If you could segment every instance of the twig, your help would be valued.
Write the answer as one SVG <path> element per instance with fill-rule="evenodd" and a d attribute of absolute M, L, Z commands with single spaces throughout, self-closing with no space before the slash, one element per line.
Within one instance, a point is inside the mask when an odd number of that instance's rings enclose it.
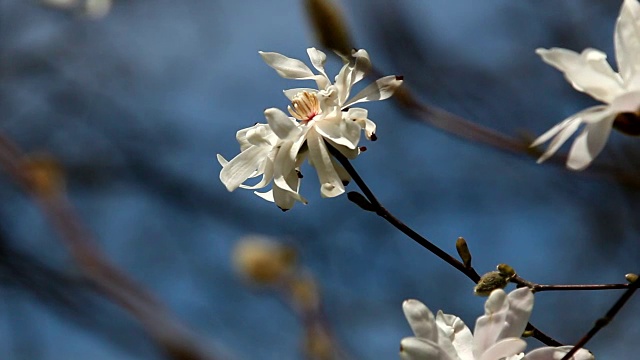
<path fill-rule="evenodd" d="M 98 248 L 89 231 L 83 226 L 73 208 L 62 190 L 50 193 L 39 191 L 34 187 L 33 180 L 22 166 L 24 156 L 17 146 L 6 136 L 0 132 L 0 166 L 27 192 L 32 196 L 58 231 L 64 243 L 83 274 L 95 288 L 127 311 L 139 321 L 153 340 L 162 348 L 169 357 L 176 359 L 206 360 L 215 358 L 213 349 L 195 334 L 190 331 L 177 319 L 154 297 L 106 259 Z"/>
<path fill-rule="evenodd" d="M 584 284 L 566 285 L 562 284 L 553 285 L 537 284 L 517 276 L 515 276 L 509 281 L 516 284 L 521 287 L 525 286 L 530 288 L 532 292 L 555 291 L 573 291 L 596 290 L 606 290 L 627 289 L 631 286 L 628 284 Z"/>
<path fill-rule="evenodd" d="M 347 158 L 338 150 L 330 144 L 326 143 L 328 150 L 340 163 L 349 174 L 357 185 L 361 190 L 366 198 L 370 203 L 372 211 L 386 220 L 397 229 L 444 261 L 460 271 L 475 283 L 480 280 L 480 276 L 473 267 L 465 265 L 413 230 L 390 213 L 378 200 L 360 176 Z M 530 323 L 527 323 L 527 330 L 532 332 L 532 336 L 549 346 L 560 346 L 563 344 L 542 332 Z"/>
<path fill-rule="evenodd" d="M 561 360 L 569 360 L 578 350 L 582 348 L 602 329 L 608 325 L 640 286 L 640 281 L 636 280 L 629 285 L 628 288 L 615 303 L 604 316 L 598 319 L 593 326 L 574 346 Z"/>

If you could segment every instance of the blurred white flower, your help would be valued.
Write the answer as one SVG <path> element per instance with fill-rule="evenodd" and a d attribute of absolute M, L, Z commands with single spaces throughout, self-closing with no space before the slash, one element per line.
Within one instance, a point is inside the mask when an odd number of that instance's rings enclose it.
<path fill-rule="evenodd" d="M 372 65 L 366 50 L 354 50 L 351 59 L 345 59 L 345 64 L 335 78 L 335 83 L 331 83 L 324 69 L 326 54 L 314 48 L 308 48 L 307 52 L 313 66 L 320 74 L 314 74 L 303 62 L 272 52 L 259 52 L 265 62 L 284 78 L 300 80 L 315 80 L 319 89 L 297 88 L 283 91 L 292 103 L 288 109 L 290 116 L 275 107 L 265 110 L 266 124 L 260 124 L 238 131 L 237 138 L 241 146 L 241 153 L 229 162 L 218 154 L 218 160 L 223 167 L 219 177 L 230 192 L 239 187 L 253 189 L 263 188 L 273 180 L 272 189 L 264 193 L 255 192 L 259 196 L 274 203 L 284 210 L 290 209 L 296 201 L 307 202 L 299 193 L 300 175 L 299 167 L 306 157 L 316 170 L 321 184 L 320 192 L 323 197 L 335 197 L 345 192 L 344 185 L 350 180 L 350 176 L 330 154 L 326 146 L 327 142 L 349 158 L 355 158 L 360 152 L 358 146 L 361 130 L 369 140 L 375 140 L 376 125 L 368 117 L 367 109 L 350 107 L 356 103 L 387 99 L 403 81 L 400 77 L 388 76 L 379 79 L 348 100 L 352 86 L 363 78 Z M 261 182 L 252 186 L 244 185 L 245 180 L 262 175 Z"/>
<path fill-rule="evenodd" d="M 485 314 L 477 319 L 474 335 L 460 318 L 439 311 L 436 316 L 423 304 L 416 300 L 406 300 L 403 304 L 403 311 L 415 335 L 401 340 L 400 358 L 406 360 L 559 360 L 571 349 L 571 346 L 556 347 L 546 347 L 535 350 L 526 355 L 522 353 L 526 346 L 526 342 L 520 338 L 527 325 L 533 306 L 533 295 L 529 288 L 522 288 L 513 291 L 507 295 L 502 289 L 494 290 L 485 302 Z M 581 349 L 571 359 L 576 360 L 590 360 L 595 359 L 588 351 Z"/>
<path fill-rule="evenodd" d="M 576 170 L 581 170 L 587 167 L 601 151 L 606 143 L 612 128 L 616 127 L 625 132 L 640 135 L 640 4 L 635 0 L 625 0 L 617 20 L 614 36 L 616 57 L 618 65 L 618 73 L 614 72 L 606 60 L 606 55 L 601 51 L 590 48 L 586 49 L 580 54 L 570 50 L 558 48 L 535 50 L 545 62 L 563 72 L 566 78 L 576 90 L 586 93 L 606 104 L 588 108 L 571 116 L 555 126 L 535 140 L 530 146 L 537 146 L 553 138 L 547 149 L 539 159 L 538 164 L 553 155 L 564 142 L 584 124 L 584 128 L 576 138 L 568 154 L 567 167 Z"/>

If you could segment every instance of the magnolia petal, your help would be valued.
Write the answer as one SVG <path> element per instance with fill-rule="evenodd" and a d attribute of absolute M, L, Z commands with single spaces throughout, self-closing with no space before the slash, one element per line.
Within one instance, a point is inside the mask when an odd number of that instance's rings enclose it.
<path fill-rule="evenodd" d="M 335 170 L 342 182 L 345 187 L 351 180 L 351 176 L 337 160 L 333 157 L 331 157 L 331 160 Z"/>
<path fill-rule="evenodd" d="M 274 184 L 273 191 L 273 195 L 274 201 L 279 208 L 285 211 L 291 209 L 294 205 L 297 200 L 307 205 L 307 200 L 300 196 L 297 192 L 299 188 L 299 184 L 300 180 L 295 172 L 292 172 L 287 175 L 286 180 L 288 187 L 297 189 L 295 193 L 281 188 Z"/>
<path fill-rule="evenodd" d="M 362 102 L 382 100 L 389 98 L 402 83 L 403 81 L 401 78 L 394 75 L 390 75 L 379 79 L 369 85 L 353 98 L 341 106 L 343 108 Z"/>
<path fill-rule="evenodd" d="M 259 51 L 260 55 L 267 64 L 269 66 L 276 70 L 276 71 L 281 77 L 289 79 L 310 79 L 316 76 L 302 61 L 287 57 L 281 54 L 273 52 L 265 52 Z"/>
<path fill-rule="evenodd" d="M 438 345 L 438 344 L 426 339 L 421 339 L 414 337 L 409 337 L 401 340 L 400 345 L 400 358 L 403 360 L 427 360 L 425 359 L 434 360 L 450 360 L 451 358 L 445 354 L 442 354 Z"/>
<path fill-rule="evenodd" d="M 254 194 L 265 200 L 270 202 L 274 202 L 273 191 L 274 190 L 269 190 L 269 191 L 261 193 L 262 192 L 254 191 Z"/>
<path fill-rule="evenodd" d="M 482 354 L 491 346 L 495 344 L 501 331 L 505 324 L 506 314 L 509 306 L 506 293 L 503 290 L 499 289 L 492 292 L 485 303 L 485 314 L 477 319 L 474 331 L 474 339 L 473 352 L 475 359 L 479 359 Z"/>
<path fill-rule="evenodd" d="M 372 140 L 372 136 L 375 134 L 376 128 L 376 124 L 372 120 L 368 119 L 368 110 L 361 108 L 349 108 L 346 114 L 346 118 L 356 122 L 365 131 L 365 135 L 368 140 Z"/>
<path fill-rule="evenodd" d="M 228 162 L 222 155 L 218 154 L 217 155 L 217 159 L 221 166 L 223 167 L 227 165 L 228 163 Z"/>
<path fill-rule="evenodd" d="M 357 147 L 360 137 L 361 128 L 356 122 L 348 120 L 344 120 L 340 117 L 332 119 L 325 119 L 327 120 L 317 122 L 315 127 L 318 133 L 331 140 L 336 144 L 345 146 L 351 149 L 355 149 Z"/>
<path fill-rule="evenodd" d="M 251 145 L 261 146 L 270 145 L 274 139 L 273 136 L 274 135 L 272 129 L 266 124 L 257 124 L 253 127 L 246 130 L 249 130 L 244 134 L 246 142 Z"/>
<path fill-rule="evenodd" d="M 406 318 L 415 336 L 423 339 L 427 339 L 436 342 L 438 338 L 438 328 L 436 324 L 434 315 L 424 304 L 417 300 L 411 299 L 404 301 L 402 305 L 403 311 Z"/>
<path fill-rule="evenodd" d="M 545 347 L 536 349 L 530 352 L 525 356 L 523 360 L 559 360 L 563 358 L 574 346 L 562 346 L 560 347 Z M 584 349 L 579 349 L 571 358 L 570 360 L 594 360 L 595 358 L 590 352 Z"/>
<path fill-rule="evenodd" d="M 253 190 L 262 188 L 268 185 L 271 181 L 273 179 L 274 161 L 275 154 L 278 149 L 274 148 L 269 152 L 264 162 L 264 168 L 260 169 L 256 172 L 255 176 L 262 174 L 262 178 L 261 181 L 252 186 L 242 184 L 238 187 L 245 189 Z"/>
<path fill-rule="evenodd" d="M 291 173 L 295 174 L 296 160 L 296 156 L 301 145 L 304 139 L 295 142 L 283 142 L 277 152 L 274 162 L 274 184 L 282 190 L 290 192 L 294 199 L 301 201 L 301 197 L 298 193 L 298 185 L 299 181 L 291 181 Z"/>
<path fill-rule="evenodd" d="M 352 51 L 352 56 L 355 60 L 354 59 L 355 63 L 353 71 L 353 75 L 352 79 L 351 86 L 364 78 L 365 75 L 370 71 L 371 67 L 371 63 L 369 55 L 367 51 L 363 49 L 362 49 Z"/>
<path fill-rule="evenodd" d="M 521 353 L 526 347 L 526 342 L 519 338 L 508 338 L 500 341 L 494 344 L 483 353 L 480 357 L 476 357 L 475 359 L 480 360 L 492 360 L 501 359 Z"/>
<path fill-rule="evenodd" d="M 537 161 L 538 164 L 546 160 L 554 154 L 575 132 L 581 124 L 581 118 L 577 117 L 573 117 L 568 119 L 563 122 L 563 126 L 557 129 L 555 127 L 550 130 L 546 133 L 541 136 L 541 138 L 555 131 L 559 132 L 552 141 L 549 145 L 547 149 L 540 157 Z"/>
<path fill-rule="evenodd" d="M 352 83 L 353 67 L 350 63 L 346 63 L 341 69 L 335 79 L 333 87 L 335 87 L 337 91 L 337 100 L 340 105 L 344 104 L 350 93 Z"/>
<path fill-rule="evenodd" d="M 539 48 L 535 52 L 542 57 L 543 61 L 563 72 L 566 78 L 576 90 L 586 93 L 597 99 L 606 103 L 610 103 L 617 96 L 621 94 L 624 90 L 621 77 L 611 69 L 610 65 L 606 62 L 606 54 L 596 49 L 586 49 L 580 54 L 570 50 L 559 48 L 545 49 Z"/>
<path fill-rule="evenodd" d="M 320 51 L 313 47 L 306 50 L 313 66 L 323 76 L 317 76 L 316 81 L 319 89 L 324 89 L 330 85 L 330 81 L 325 71 L 324 66 L 327 58 L 324 52 Z"/>
<path fill-rule="evenodd" d="M 334 197 L 344 193 L 345 189 L 332 163 L 323 138 L 313 128 L 308 132 L 307 139 L 307 143 L 309 150 L 308 154 L 311 165 L 315 167 L 321 186 L 321 197 Z"/>
<path fill-rule="evenodd" d="M 254 173 L 259 166 L 260 162 L 264 161 L 269 149 L 268 147 L 251 146 L 247 149 L 236 156 L 223 167 L 220 173 L 220 180 L 226 187 L 228 191 L 232 191 L 239 187 L 245 180 Z"/>
<path fill-rule="evenodd" d="M 587 124 L 583 130 L 576 138 L 570 150 L 566 166 L 573 170 L 581 170 L 587 167 L 603 149 L 609 137 L 615 117 L 610 116 L 600 121 Z"/>
<path fill-rule="evenodd" d="M 608 113 L 636 112 L 640 110 L 640 91 L 633 91 L 620 96 L 614 100 L 608 108 Z M 600 119 L 596 117 L 592 121 L 599 121 Z M 605 115 L 600 116 L 604 117 Z"/>
<path fill-rule="evenodd" d="M 631 85 L 636 84 L 635 89 L 640 89 L 640 62 L 637 60 L 640 59 L 640 4 L 635 0 L 625 0 L 623 4 L 617 21 L 614 35 L 616 58 L 618 65 L 619 72 L 627 85 Z"/>
<path fill-rule="evenodd" d="M 295 140 L 300 135 L 302 130 L 298 127 L 298 123 L 296 121 L 289 117 L 282 111 L 276 108 L 269 108 L 264 111 L 264 114 L 271 129 L 280 139 L 285 140 Z"/>
<path fill-rule="evenodd" d="M 504 339 L 512 337 L 520 338 L 522 335 L 525 329 L 533 309 L 534 302 L 534 298 L 533 294 L 529 288 L 523 287 L 524 288 L 516 289 L 508 294 L 507 299 L 509 306 L 505 319 L 506 323 L 499 336 L 498 339 Z"/>
<path fill-rule="evenodd" d="M 457 356 L 461 359 L 473 359 L 473 336 L 470 330 L 461 319 L 453 315 L 445 314 L 441 311 L 438 311 L 436 318 L 436 323 L 441 331 L 441 337 L 446 337 L 454 349 L 450 350 L 439 337 L 439 343 L 442 349 L 447 352 L 453 357 Z"/>

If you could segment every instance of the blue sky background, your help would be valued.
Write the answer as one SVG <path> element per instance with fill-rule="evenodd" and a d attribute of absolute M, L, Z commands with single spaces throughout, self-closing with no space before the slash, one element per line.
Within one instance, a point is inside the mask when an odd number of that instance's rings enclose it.
<path fill-rule="evenodd" d="M 456 314 L 471 326 L 483 310 L 484 299 L 473 296 L 471 282 L 375 216 L 358 209 L 344 197 L 321 200 L 313 171 L 305 164 L 302 192 L 310 203 L 285 213 L 247 191 L 228 193 L 218 179 L 217 153 L 229 158 L 237 155 L 236 130 L 264 121 L 262 111 L 270 106 L 284 109 L 288 103 L 281 90 L 302 85 L 280 77 L 260 60 L 257 51 L 275 51 L 307 62 L 305 49 L 316 44 L 300 1 L 179 1 L 156 0 L 116 1 L 108 17 L 95 21 L 39 6 L 37 1 L 1 0 L 0 7 L 0 129 L 29 151 L 47 151 L 59 158 L 67 170 L 70 198 L 110 259 L 163 300 L 185 324 L 241 359 L 297 359 L 303 334 L 299 320 L 275 297 L 247 286 L 235 274 L 229 257 L 238 238 L 254 232 L 280 238 L 298 249 L 302 262 L 321 283 L 325 312 L 339 342 L 357 359 L 396 359 L 400 338 L 411 335 L 401 310 L 402 300 L 416 297 L 433 309 Z M 603 177 L 595 168 L 577 174 L 552 164 L 536 165 L 533 158 L 508 154 L 440 132 L 403 113 L 392 101 L 366 104 L 380 139 L 353 163 L 387 209 L 452 254 L 457 236 L 467 238 L 478 272 L 492 271 L 498 262 L 513 265 L 521 276 L 538 283 L 622 283 L 624 273 L 640 271 L 638 186 L 619 184 L 611 174 L 625 172 L 640 180 L 638 140 L 615 133 L 595 165 L 614 169 Z M 606 52 L 613 63 L 613 30 L 620 3 L 615 1 L 413 1 L 351 0 L 341 3 L 357 46 L 367 49 L 375 66 L 385 74 L 400 74 L 422 100 L 515 137 L 531 138 L 596 101 L 573 90 L 560 73 L 542 62 L 534 52 L 536 47 L 597 48 Z M 19 253 L 73 279 L 75 270 L 54 231 L 27 197 L 2 175 L 0 214 L 2 241 L 0 304 L 0 354 L 9 359 L 156 359 L 162 357 L 130 316 L 90 291 L 70 289 L 68 295 L 80 304 L 70 309 L 41 297 L 38 283 L 24 281 Z M 537 295 L 532 321 L 549 334 L 566 343 L 574 342 L 618 299 L 619 291 L 572 293 L 544 293 Z M 640 304 L 637 297 L 587 346 L 601 359 L 633 359 L 640 326 L 634 316 Z M 334 59 L 329 68 L 334 75 L 341 65 Z"/>

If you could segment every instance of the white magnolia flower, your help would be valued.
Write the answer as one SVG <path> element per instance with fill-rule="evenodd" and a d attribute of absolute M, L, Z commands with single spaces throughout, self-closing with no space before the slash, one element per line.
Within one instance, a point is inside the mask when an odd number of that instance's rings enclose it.
<path fill-rule="evenodd" d="M 614 72 L 606 60 L 606 55 L 599 50 L 587 48 L 580 54 L 570 50 L 558 48 L 535 50 L 545 62 L 563 72 L 566 78 L 576 90 L 586 93 L 605 104 L 588 108 L 573 115 L 555 126 L 535 140 L 530 146 L 537 146 L 553 138 L 545 153 L 539 158 L 538 164 L 554 154 L 563 143 L 584 124 L 584 128 L 576 138 L 568 154 L 567 167 L 577 170 L 585 169 L 601 151 L 606 143 L 613 126 L 638 136 L 640 127 L 640 4 L 635 0 L 624 0 L 616 25 L 614 37 L 618 72 Z"/>
<path fill-rule="evenodd" d="M 403 304 L 403 311 L 415 335 L 401 340 L 400 358 L 406 360 L 559 360 L 572 348 L 571 346 L 555 347 L 546 347 L 534 350 L 526 355 L 522 353 L 526 346 L 526 342 L 520 338 L 527 325 L 533 306 L 533 295 L 529 288 L 522 288 L 513 291 L 507 295 L 503 290 L 493 290 L 485 304 L 485 314 L 477 319 L 475 330 L 473 334 L 460 318 L 439 311 L 436 316 L 423 304 L 416 300 L 406 300 Z M 594 358 L 588 351 L 581 349 L 571 359 L 576 360 L 593 360 Z"/>
<path fill-rule="evenodd" d="M 307 202 L 299 193 L 300 175 L 299 167 L 306 157 L 316 170 L 321 184 L 321 196 L 326 197 L 335 197 L 345 192 L 344 185 L 351 179 L 347 173 L 329 153 L 326 142 L 349 158 L 355 158 L 360 152 L 358 146 L 361 130 L 369 140 L 375 140 L 376 125 L 368 117 L 367 109 L 351 107 L 356 103 L 387 99 L 403 81 L 400 77 L 388 76 L 379 79 L 366 87 L 354 97 L 349 99 L 352 86 L 363 78 L 372 65 L 366 50 L 354 50 L 332 84 L 324 69 L 326 54 L 314 48 L 308 48 L 307 52 L 313 66 L 320 74 L 315 74 L 303 62 L 272 52 L 259 52 L 265 62 L 284 78 L 300 80 L 315 80 L 319 89 L 301 88 L 285 90 L 284 94 L 292 101 L 288 109 L 290 116 L 275 107 L 264 111 L 268 124 L 260 124 L 238 131 L 237 139 L 241 146 L 241 153 L 229 162 L 218 154 L 218 159 L 222 166 L 220 178 L 230 192 L 239 187 L 253 189 L 263 188 L 273 181 L 272 191 L 256 194 L 265 199 L 274 202 L 283 210 L 290 209 L 296 201 Z M 252 186 L 244 185 L 246 179 L 262 176 L 261 182 Z"/>

